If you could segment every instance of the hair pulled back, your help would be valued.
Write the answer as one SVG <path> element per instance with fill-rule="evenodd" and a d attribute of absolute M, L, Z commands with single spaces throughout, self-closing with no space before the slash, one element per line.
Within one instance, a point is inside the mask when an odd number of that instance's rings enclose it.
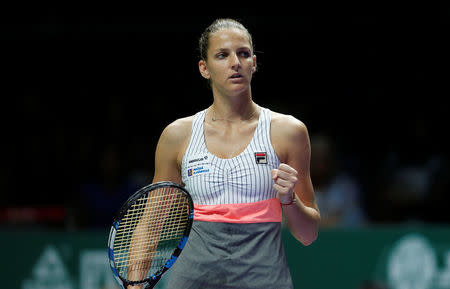
<path fill-rule="evenodd" d="M 200 37 L 199 41 L 199 45 L 200 59 L 206 61 L 207 59 L 207 53 L 209 46 L 209 41 L 212 34 L 222 29 L 228 29 L 232 28 L 239 29 L 243 31 L 247 34 L 252 50 L 253 50 L 253 46 L 252 37 L 244 25 L 237 21 L 233 19 L 227 18 L 221 18 L 215 20 L 212 24 L 207 27 Z"/>

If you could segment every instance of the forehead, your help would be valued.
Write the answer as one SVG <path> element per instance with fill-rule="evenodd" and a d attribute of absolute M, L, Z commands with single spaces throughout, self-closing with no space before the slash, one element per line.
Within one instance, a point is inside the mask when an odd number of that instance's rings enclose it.
<path fill-rule="evenodd" d="M 250 40 L 246 32 L 240 29 L 234 28 L 223 28 L 211 34 L 209 41 L 209 47 L 214 50 L 224 48 L 231 48 L 236 46 L 241 47 L 246 47 L 251 48 Z"/>

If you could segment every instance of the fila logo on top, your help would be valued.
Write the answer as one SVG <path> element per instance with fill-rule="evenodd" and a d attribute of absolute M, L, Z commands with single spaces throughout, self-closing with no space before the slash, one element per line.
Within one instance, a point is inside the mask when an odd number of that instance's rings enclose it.
<path fill-rule="evenodd" d="M 267 157 L 266 152 L 255 152 L 255 160 L 257 164 L 267 164 Z"/>

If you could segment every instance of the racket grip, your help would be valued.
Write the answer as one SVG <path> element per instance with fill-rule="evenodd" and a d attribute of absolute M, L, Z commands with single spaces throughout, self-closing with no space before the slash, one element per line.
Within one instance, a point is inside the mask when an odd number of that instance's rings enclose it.
<path fill-rule="evenodd" d="M 150 289 L 154 288 L 157 283 L 155 282 L 148 284 L 142 289 Z"/>
<path fill-rule="evenodd" d="M 155 287 L 155 286 L 161 278 L 161 275 L 157 276 L 151 279 L 150 282 L 142 289 L 151 289 Z"/>

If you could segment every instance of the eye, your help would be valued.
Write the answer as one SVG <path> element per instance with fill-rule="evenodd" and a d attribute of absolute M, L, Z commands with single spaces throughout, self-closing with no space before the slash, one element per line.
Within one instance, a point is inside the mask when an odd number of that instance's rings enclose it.
<path fill-rule="evenodd" d="M 239 54 L 241 57 L 246 58 L 250 57 L 251 55 L 250 51 L 240 51 Z"/>
<path fill-rule="evenodd" d="M 217 59 L 223 59 L 227 57 L 227 53 L 223 52 L 219 52 L 221 53 L 217 53 L 216 56 Z"/>

